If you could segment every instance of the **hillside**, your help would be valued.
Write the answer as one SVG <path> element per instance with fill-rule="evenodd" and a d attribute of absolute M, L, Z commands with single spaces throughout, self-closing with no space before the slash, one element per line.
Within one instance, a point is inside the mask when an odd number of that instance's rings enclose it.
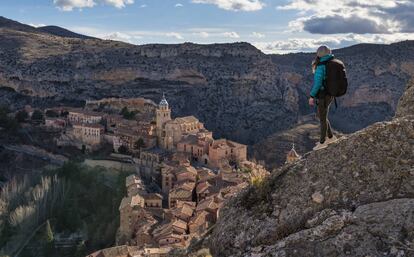
<path fill-rule="evenodd" d="M 195 115 L 218 136 L 253 145 L 273 134 L 293 128 L 302 117 L 313 112 L 307 105 L 306 100 L 312 77 L 309 66 L 314 54 L 266 55 L 247 43 L 200 45 L 188 43 L 175 45 L 154 44 L 137 46 L 120 42 L 91 39 L 67 38 L 46 33 L 32 27 L 2 18 L 0 29 L 0 102 L 7 104 L 13 109 L 20 108 L 26 104 L 43 107 L 63 104 L 79 106 L 88 100 L 116 97 L 144 97 L 158 102 L 164 91 L 173 110 L 173 115 Z M 350 81 L 349 95 L 340 100 L 340 108 L 331 115 L 334 128 L 343 132 L 352 132 L 378 121 L 390 119 L 394 114 L 397 102 L 403 91 L 403 86 L 414 72 L 414 41 L 407 41 L 389 45 L 359 45 L 335 51 L 336 55 L 347 63 Z"/>
<path fill-rule="evenodd" d="M 292 257 L 321 256 L 413 256 L 414 237 L 413 233 L 414 221 L 413 211 L 414 205 L 414 124 L 412 104 L 414 100 L 414 81 L 411 81 L 398 107 L 397 116 L 392 121 L 377 123 L 367 128 L 342 138 L 339 142 L 325 149 L 309 153 L 300 161 L 274 171 L 268 180 L 257 186 L 250 188 L 234 199 L 220 212 L 221 216 L 210 238 L 209 245 L 214 256 L 288 256 Z"/>
<path fill-rule="evenodd" d="M 87 39 L 93 39 L 93 37 L 91 37 L 76 33 L 66 29 L 56 26 L 45 26 L 41 27 L 38 27 L 37 30 L 40 31 L 54 35 L 62 37 L 72 38 Z"/>

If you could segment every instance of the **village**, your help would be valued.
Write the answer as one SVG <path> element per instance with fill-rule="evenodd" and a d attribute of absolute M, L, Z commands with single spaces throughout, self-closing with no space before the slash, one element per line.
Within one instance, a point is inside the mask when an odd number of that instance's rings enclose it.
<path fill-rule="evenodd" d="M 60 107 L 45 110 L 44 126 L 49 130 L 59 131 L 59 136 L 54 140 L 58 147 L 75 147 L 83 152 L 98 152 L 103 145 L 111 145 L 113 153 L 109 155 L 130 162 L 135 171 L 125 179 L 126 194 L 119 205 L 119 227 L 116 238 L 116 247 L 126 247 L 144 256 L 166 256 L 173 248 L 186 249 L 193 239 L 200 238 L 213 227 L 220 214 L 220 209 L 226 200 L 250 184 L 267 176 L 269 172 L 261 165 L 247 159 L 247 146 L 227 139 L 214 139 L 213 133 L 205 128 L 203 123 L 193 116 L 171 118 L 171 109 L 164 94 L 159 105 L 145 99 L 139 99 L 132 103 L 139 111 L 130 110 L 121 104 L 119 113 L 111 113 L 105 110 L 105 102 L 93 101 L 87 102 L 84 108 L 72 108 Z M 293 162 L 300 158 L 293 147 L 287 155 L 287 163 Z M 103 256 L 103 249 L 88 256 Z M 29 115 L 33 115 L 33 111 L 27 106 L 26 111 Z M 121 100 L 111 99 L 112 104 Z"/>

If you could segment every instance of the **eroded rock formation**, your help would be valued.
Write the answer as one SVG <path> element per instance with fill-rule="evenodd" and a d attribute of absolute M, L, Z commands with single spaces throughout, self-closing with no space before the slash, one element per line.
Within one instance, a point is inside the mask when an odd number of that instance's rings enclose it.
<path fill-rule="evenodd" d="M 269 180 L 258 186 L 250 188 L 231 201 L 221 212 L 221 216 L 210 239 L 210 246 L 214 256 L 291 256 L 295 257 L 316 256 L 413 256 L 414 236 L 412 232 L 414 227 L 414 124 L 412 104 L 414 96 L 411 83 L 400 102 L 397 112 L 397 117 L 388 122 L 377 123 L 367 128 L 345 137 L 338 142 L 322 150 L 311 152 L 295 164 L 283 167 L 274 171 Z"/>

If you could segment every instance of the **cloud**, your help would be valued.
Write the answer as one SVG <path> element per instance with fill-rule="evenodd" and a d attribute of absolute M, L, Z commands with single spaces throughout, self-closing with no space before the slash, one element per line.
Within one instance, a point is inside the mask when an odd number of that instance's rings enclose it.
<path fill-rule="evenodd" d="M 356 15 L 353 15 L 349 17 L 345 17 L 338 15 L 332 15 L 334 16 L 319 17 L 311 18 L 303 21 L 303 29 L 311 33 L 322 34 L 329 34 L 352 33 L 361 34 L 372 33 L 390 33 L 389 28 L 383 24 L 379 24 L 373 20 L 367 18 L 363 18 Z"/>
<path fill-rule="evenodd" d="M 41 24 L 43 23 L 37 24 L 30 23 L 27 25 L 29 25 L 36 28 L 41 27 L 43 27 L 47 25 L 45 24 Z"/>
<path fill-rule="evenodd" d="M 414 33 L 405 33 L 383 34 L 366 34 L 362 35 L 349 33 L 350 34 L 346 34 L 331 36 L 325 36 L 317 38 L 292 38 L 285 40 L 279 40 L 268 42 L 257 42 L 251 43 L 259 49 L 266 53 L 276 53 L 281 54 L 295 52 L 315 52 L 320 45 L 327 45 L 334 49 L 345 47 L 361 43 L 367 43 L 388 44 L 398 42 L 403 39 L 410 40 L 414 40 Z"/>
<path fill-rule="evenodd" d="M 53 3 L 60 9 L 64 11 L 71 11 L 74 9 L 91 8 L 95 6 L 99 3 L 100 4 L 104 4 L 113 6 L 117 8 L 124 8 L 126 5 L 135 3 L 134 2 L 134 0 L 53 0 Z"/>
<path fill-rule="evenodd" d="M 256 38 L 265 38 L 265 34 L 257 32 L 252 32 L 251 37 Z"/>
<path fill-rule="evenodd" d="M 149 7 L 145 4 L 141 4 L 140 7 L 140 8 L 144 8 Z"/>
<path fill-rule="evenodd" d="M 220 34 L 222 35 L 221 36 L 229 38 L 240 38 L 239 34 L 235 32 L 224 32 Z"/>
<path fill-rule="evenodd" d="M 183 39 L 185 38 L 179 33 L 175 32 L 169 32 L 165 34 L 167 37 L 171 37 L 182 40 Z"/>
<path fill-rule="evenodd" d="M 193 35 L 203 38 L 207 38 L 211 35 L 210 34 L 204 31 L 200 32 L 193 33 Z"/>
<path fill-rule="evenodd" d="M 178 7 L 183 7 L 183 4 L 179 3 L 175 4 L 176 9 Z"/>
<path fill-rule="evenodd" d="M 294 31 L 306 31 L 315 34 L 333 34 L 346 33 L 367 34 L 365 33 L 375 34 L 402 33 L 414 31 L 413 27 L 414 23 L 414 2 L 407 0 L 347 0 L 335 1 L 335 5 L 331 0 L 289 0 L 288 5 L 278 6 L 279 10 L 297 10 L 299 17 L 289 23 L 289 27 Z"/>
<path fill-rule="evenodd" d="M 222 9 L 226 10 L 237 11 L 257 11 L 262 9 L 265 5 L 261 0 L 192 0 L 193 3 L 202 4 L 212 4 L 217 6 Z"/>

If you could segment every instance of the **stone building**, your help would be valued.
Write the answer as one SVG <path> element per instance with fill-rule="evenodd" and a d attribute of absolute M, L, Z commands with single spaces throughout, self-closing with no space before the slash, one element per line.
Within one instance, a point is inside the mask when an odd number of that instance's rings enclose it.
<path fill-rule="evenodd" d="M 200 131 L 204 129 L 204 125 L 196 118 L 194 116 L 190 116 L 171 119 L 171 110 L 164 95 L 156 111 L 156 132 L 158 140 L 158 144 L 161 148 L 169 150 L 175 150 L 178 142 L 186 135 L 191 134 L 195 134 Z"/>
<path fill-rule="evenodd" d="M 187 233 L 188 229 L 187 223 L 181 220 L 177 219 L 154 230 L 153 234 L 155 239 L 158 243 L 160 247 L 172 246 L 177 247 L 184 247 L 189 237 Z"/>
<path fill-rule="evenodd" d="M 81 109 L 73 109 L 69 111 L 68 118 L 69 123 L 85 123 L 89 124 L 100 123 L 102 119 L 102 115 L 99 113 L 94 112 Z"/>
<path fill-rule="evenodd" d="M 163 196 L 157 193 L 149 193 L 144 195 L 145 203 L 145 207 L 148 208 L 162 208 L 162 204 Z"/>
<path fill-rule="evenodd" d="M 107 127 L 108 131 L 113 133 L 115 138 L 113 142 L 113 147 L 116 152 L 121 145 L 127 147 L 131 151 L 139 151 L 139 147 L 142 149 L 146 149 L 154 147 L 157 145 L 157 138 L 155 134 L 155 125 L 150 122 L 124 119 L 118 115 L 107 115 L 106 118 Z M 137 144 L 139 140 L 142 140 L 143 145 L 139 146 Z"/>
<path fill-rule="evenodd" d="M 152 180 L 153 181 L 161 181 L 161 175 L 162 165 L 165 160 L 169 157 L 169 153 L 162 149 L 158 148 L 147 149 L 141 150 L 139 158 L 135 159 L 136 167 L 142 178 L 148 181 Z"/>
<path fill-rule="evenodd" d="M 164 194 L 168 194 L 171 189 L 175 186 L 176 182 L 176 178 L 175 173 L 176 167 L 173 166 L 166 163 L 165 162 L 162 166 L 161 171 L 161 187 Z"/>
<path fill-rule="evenodd" d="M 66 119 L 57 117 L 46 117 L 45 120 L 45 125 L 47 128 L 58 129 L 64 129 L 67 125 Z"/>
<path fill-rule="evenodd" d="M 166 194 L 173 188 L 177 185 L 182 183 L 189 182 L 195 183 L 197 178 L 197 170 L 192 166 L 188 160 L 180 164 L 170 163 L 164 163 L 161 169 L 161 187 L 164 194 Z"/>
<path fill-rule="evenodd" d="M 84 144 L 89 146 L 92 147 L 101 144 L 102 138 L 103 137 L 101 137 L 104 132 L 104 128 L 102 125 L 94 123 L 72 123 L 72 132 L 73 136 Z"/>
<path fill-rule="evenodd" d="M 188 224 L 190 234 L 195 234 L 200 235 L 207 231 L 207 230 L 211 225 L 210 219 L 211 215 L 210 213 L 204 210 L 196 213 L 191 219 Z"/>
<path fill-rule="evenodd" d="M 190 135 L 184 136 L 182 140 L 178 142 L 177 147 L 177 151 L 187 153 L 191 156 L 192 160 L 202 163 L 206 165 L 209 158 L 208 156 L 209 150 L 209 145 L 214 141 L 212 132 L 205 130 L 199 132 L 194 135 Z"/>
<path fill-rule="evenodd" d="M 289 164 L 294 162 L 302 158 L 301 157 L 296 151 L 295 148 L 295 144 L 292 144 L 292 148 L 291 149 L 288 153 L 286 159 L 286 164 Z"/>
<path fill-rule="evenodd" d="M 209 146 L 209 151 L 208 160 L 204 160 L 210 167 L 219 168 L 222 164 L 222 163 L 227 161 L 232 162 L 242 162 L 247 160 L 247 146 L 242 144 L 237 143 L 226 139 L 222 139 L 218 140 L 214 140 Z"/>
<path fill-rule="evenodd" d="M 120 218 L 119 237 L 119 241 L 129 240 L 133 235 L 134 230 L 133 225 L 144 215 L 143 211 L 144 205 L 145 207 L 145 202 L 143 197 L 139 195 L 124 197 L 121 202 L 119 209 L 120 213 Z"/>
<path fill-rule="evenodd" d="M 180 201 L 176 201 L 176 205 L 174 208 L 170 209 L 170 213 L 171 217 L 170 218 L 171 220 L 175 218 L 178 219 L 182 220 L 186 222 L 190 222 L 189 221 L 193 215 L 194 212 L 196 207 L 196 203 L 194 202 L 188 202 Z"/>
<path fill-rule="evenodd" d="M 144 185 L 140 179 L 135 175 L 131 175 L 126 178 L 126 182 L 127 194 L 129 196 L 133 196 L 139 194 L 141 195 L 145 193 L 146 192 L 144 186 Z"/>
<path fill-rule="evenodd" d="M 195 183 L 193 182 L 186 182 L 171 189 L 168 195 L 168 198 L 169 208 L 173 208 L 177 206 L 177 201 L 184 201 L 189 202 L 193 201 L 193 194 L 195 187 Z"/>
<path fill-rule="evenodd" d="M 203 181 L 205 182 L 201 182 L 196 186 L 196 190 L 197 200 L 199 202 L 205 199 L 215 193 L 217 193 L 218 190 L 215 189 L 213 185 L 212 185 L 207 181 Z"/>

